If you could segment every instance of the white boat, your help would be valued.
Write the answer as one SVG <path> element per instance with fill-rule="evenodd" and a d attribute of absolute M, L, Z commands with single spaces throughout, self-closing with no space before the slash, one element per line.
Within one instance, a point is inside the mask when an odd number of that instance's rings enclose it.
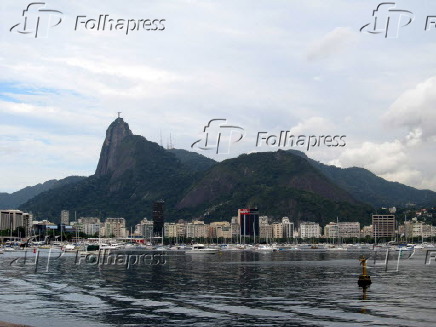
<path fill-rule="evenodd" d="M 76 251 L 76 247 L 72 244 L 67 244 L 64 249 L 65 252 L 72 252 Z"/>
<path fill-rule="evenodd" d="M 209 248 L 204 246 L 206 245 L 202 244 L 193 244 L 191 249 L 184 252 L 187 254 L 215 254 L 219 252 L 219 249 L 215 248 Z"/>
<path fill-rule="evenodd" d="M 11 247 L 4 247 L 3 250 L 5 252 L 10 252 L 19 251 L 19 249 Z"/>
<path fill-rule="evenodd" d="M 110 244 L 101 243 L 99 249 L 102 250 L 112 250 L 119 249 L 123 248 L 123 244 L 112 243 Z"/>
<path fill-rule="evenodd" d="M 255 248 L 255 250 L 263 252 L 268 252 L 277 251 L 277 248 L 273 246 L 269 245 L 266 245 L 262 244 Z"/>

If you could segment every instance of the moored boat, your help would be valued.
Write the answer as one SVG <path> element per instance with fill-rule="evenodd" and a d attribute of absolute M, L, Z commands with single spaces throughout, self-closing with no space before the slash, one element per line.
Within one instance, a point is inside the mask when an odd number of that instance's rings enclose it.
<path fill-rule="evenodd" d="M 184 253 L 189 254 L 215 254 L 219 252 L 219 250 L 220 249 L 207 247 L 203 244 L 193 244 L 191 249 L 185 251 L 187 252 Z"/>

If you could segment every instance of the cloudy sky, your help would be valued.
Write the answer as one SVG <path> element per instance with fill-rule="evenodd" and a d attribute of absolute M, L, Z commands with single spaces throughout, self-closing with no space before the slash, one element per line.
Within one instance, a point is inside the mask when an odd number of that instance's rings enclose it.
<path fill-rule="evenodd" d="M 277 151 L 277 146 L 256 143 L 258 133 L 269 136 L 288 130 L 290 135 L 345 135 L 346 146 L 286 147 L 303 150 L 313 159 L 342 167 L 361 166 L 386 179 L 436 191 L 436 113 L 433 107 L 436 102 L 436 18 L 436 2 L 429 0 L 404 0 L 381 8 L 373 15 L 381 1 L 363 0 L 130 0 L 84 1 L 49 1 L 31 6 L 23 17 L 23 12 L 31 2 L 18 0 L 2 0 L 0 4 L 0 192 L 10 192 L 51 179 L 75 175 L 89 175 L 94 173 L 107 126 L 116 118 L 119 110 L 134 133 L 166 146 L 171 136 L 174 147 L 191 150 L 192 143 L 204 137 L 203 130 L 211 119 L 227 119 L 227 126 L 238 126 L 244 130 L 244 138 L 231 146 L 226 154 L 194 147 L 196 151 L 218 160 L 256 151 Z M 108 15 L 107 19 L 131 21 L 127 32 L 126 26 L 91 28 L 100 15 Z M 158 31 L 147 31 L 137 23 L 142 19 L 161 20 Z M 232 135 L 233 141 L 238 137 L 236 129 Z M 390 16 L 388 28 L 383 22 Z M 374 26 L 375 15 L 380 23 Z"/>

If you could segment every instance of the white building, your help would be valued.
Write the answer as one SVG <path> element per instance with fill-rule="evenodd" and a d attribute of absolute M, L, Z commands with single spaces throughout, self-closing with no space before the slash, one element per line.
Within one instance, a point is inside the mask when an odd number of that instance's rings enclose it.
<path fill-rule="evenodd" d="M 177 236 L 177 224 L 173 223 L 170 223 L 166 222 L 165 224 L 164 222 L 164 237 L 169 238 L 176 238 Z"/>
<path fill-rule="evenodd" d="M 102 225 L 100 219 L 95 217 L 82 217 L 77 220 L 77 224 L 74 226 L 77 228 L 82 232 L 88 235 L 93 236 L 96 234 L 98 234 Z"/>
<path fill-rule="evenodd" d="M 273 223 L 272 226 L 272 233 L 273 239 L 279 239 L 283 238 L 283 224 L 281 223 Z"/>
<path fill-rule="evenodd" d="M 146 218 L 145 218 L 141 220 L 139 229 L 140 233 L 140 235 L 147 239 L 151 240 L 153 236 L 153 221 Z"/>
<path fill-rule="evenodd" d="M 300 236 L 302 239 L 315 238 L 320 238 L 321 234 L 321 228 L 319 224 L 318 223 L 310 222 L 304 222 L 300 224 Z"/>
<path fill-rule="evenodd" d="M 282 219 L 283 231 L 283 238 L 290 239 L 294 237 L 294 223 L 289 221 L 291 220 L 287 217 L 283 217 Z"/>
<path fill-rule="evenodd" d="M 201 221 L 195 220 L 190 223 L 186 224 L 186 237 L 195 239 L 202 238 L 207 238 L 208 236 L 209 229 L 209 225 L 205 224 L 204 221 Z"/>
<path fill-rule="evenodd" d="M 361 235 L 360 224 L 359 222 L 331 222 L 324 227 L 324 236 L 327 238 L 360 238 Z"/>

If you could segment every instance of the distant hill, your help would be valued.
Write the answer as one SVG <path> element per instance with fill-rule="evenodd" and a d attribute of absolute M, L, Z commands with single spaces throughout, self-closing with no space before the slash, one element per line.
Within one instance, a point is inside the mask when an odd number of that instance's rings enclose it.
<path fill-rule="evenodd" d="M 32 198 L 43 192 L 63 186 L 71 184 L 76 183 L 85 179 L 86 177 L 75 176 L 71 176 L 60 180 L 52 180 L 32 186 L 29 186 L 10 194 L 8 193 L 0 193 L 0 209 L 15 209 Z"/>
<path fill-rule="evenodd" d="M 323 164 L 307 157 L 302 151 L 290 150 L 289 152 L 302 157 L 309 161 L 313 166 L 319 170 L 328 178 L 333 182 L 351 194 L 356 199 L 360 201 L 371 205 L 376 208 L 381 207 L 404 207 L 409 203 L 415 204 L 419 207 L 429 207 L 436 205 L 436 192 L 428 190 L 419 190 L 409 186 L 404 185 L 400 183 L 387 181 L 382 178 L 377 176 L 368 170 L 362 168 L 354 167 L 345 169 Z"/>
<path fill-rule="evenodd" d="M 204 212 L 213 220 L 222 217 L 229 217 L 236 214 L 235 209 L 249 207 L 259 207 L 261 213 L 277 217 L 288 216 L 294 219 L 305 221 L 309 220 L 324 223 L 328 222 L 338 216 L 349 219 L 366 219 L 371 211 L 371 207 L 358 202 L 348 193 L 333 183 L 317 170 L 306 160 L 293 154 L 282 151 L 242 155 L 237 158 L 226 160 L 210 169 L 202 179 L 195 183 L 184 196 L 177 206 L 178 209 L 195 208 Z"/>

